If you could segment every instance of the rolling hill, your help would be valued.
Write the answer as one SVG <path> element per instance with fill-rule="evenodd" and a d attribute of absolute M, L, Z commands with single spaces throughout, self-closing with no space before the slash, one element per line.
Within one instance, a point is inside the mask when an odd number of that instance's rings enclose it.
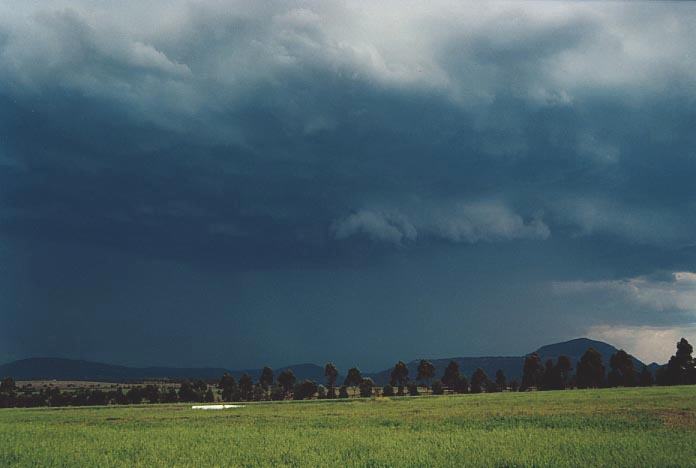
<path fill-rule="evenodd" d="M 478 368 L 482 368 L 489 377 L 493 377 L 499 368 L 503 370 L 508 380 L 520 379 L 525 356 L 490 356 L 488 357 L 456 357 L 430 360 L 436 368 L 436 376 L 441 376 L 450 361 L 457 361 L 462 374 L 469 376 Z M 536 351 L 544 362 L 548 359 L 556 360 L 561 354 L 570 358 L 574 368 L 581 357 L 588 348 L 593 347 L 601 354 L 606 367 L 608 368 L 609 358 L 619 349 L 607 343 L 586 338 L 579 338 L 573 340 L 551 344 L 540 347 Z M 388 383 L 391 369 L 368 375 L 377 383 L 381 385 Z M 412 378 L 416 376 L 419 360 L 414 360 L 407 363 L 409 374 Z M 640 370 L 644 364 L 639 360 L 633 357 L 635 369 Z M 652 363 L 649 367 L 653 373 L 659 365 Z"/>
<path fill-rule="evenodd" d="M 28 358 L 0 365 L 0 377 L 11 376 L 17 380 L 72 380 L 120 382 L 156 379 L 178 380 L 187 378 L 213 380 L 228 372 L 238 379 L 244 372 L 256 378 L 260 373 L 260 369 L 229 370 L 222 368 L 133 367 L 121 366 L 87 361 L 57 358 Z M 461 373 L 470 376 L 479 366 L 491 377 L 501 368 L 509 379 L 520 379 L 524 356 L 489 356 L 487 357 L 459 357 L 436 359 L 430 359 L 436 369 L 436 376 L 440 377 L 448 363 L 453 360 L 459 364 Z M 607 368 L 610 356 L 618 350 L 610 344 L 585 338 L 577 339 L 543 346 L 536 350 L 544 362 L 564 354 L 571 359 L 574 367 L 582 355 L 591 346 L 600 352 Z M 298 379 L 310 379 L 319 382 L 324 382 L 324 367 L 310 363 L 287 366 L 275 370 L 292 369 Z M 379 385 L 388 384 L 391 368 L 373 373 L 364 373 L 365 377 L 370 377 Z M 415 379 L 419 360 L 413 360 L 407 363 L 410 377 Z M 634 357 L 635 368 L 640 371 L 644 364 Z M 648 367 L 654 372 L 659 365 L 653 363 Z M 342 382 L 342 376 L 337 382 Z"/>

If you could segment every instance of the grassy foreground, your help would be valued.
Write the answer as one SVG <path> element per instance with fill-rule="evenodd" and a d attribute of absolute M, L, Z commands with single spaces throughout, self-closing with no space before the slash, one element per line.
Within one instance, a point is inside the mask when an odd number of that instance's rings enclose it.
<path fill-rule="evenodd" d="M 280 466 L 356 465 L 361 466 L 530 466 L 696 466 L 696 386 L 685 387 L 559 391 L 317 402 L 288 402 L 249 404 L 244 408 L 219 411 L 195 411 L 188 405 L 167 405 L 55 409 L 0 409 L 0 466 Z"/>

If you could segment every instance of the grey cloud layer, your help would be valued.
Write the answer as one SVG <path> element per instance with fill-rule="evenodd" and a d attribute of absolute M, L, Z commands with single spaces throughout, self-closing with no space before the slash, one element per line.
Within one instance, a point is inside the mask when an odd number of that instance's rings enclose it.
<path fill-rule="evenodd" d="M 384 368 L 398 359 L 498 353 L 520 354 L 547 342 L 588 334 L 634 350 L 645 359 L 662 359 L 679 335 L 693 333 L 696 256 L 696 57 L 693 53 L 696 5 L 688 2 L 298 2 L 17 0 L 0 4 L 0 361 L 34 355 L 59 355 L 137 364 L 260 366 L 335 359 L 340 364 Z M 216 327 L 190 327 L 192 317 Z"/>
<path fill-rule="evenodd" d="M 688 36 L 696 23 L 696 8 L 690 5 L 529 3 L 368 5 L 325 2 L 282 2 L 259 5 L 253 2 L 101 3 L 75 1 L 4 5 L 0 22 L 0 120 L 3 124 L 1 220 L 9 231 L 24 233 L 51 229 L 69 238 L 90 225 L 89 237 L 100 243 L 113 232 L 126 232 L 131 246 L 181 239 L 247 252 L 249 247 L 305 245 L 316 253 L 358 237 L 398 244 L 430 238 L 461 242 L 543 239 L 556 231 L 578 235 L 610 235 L 638 243 L 682 246 L 693 242 L 695 228 L 693 179 L 696 175 L 695 137 L 688 123 L 695 119 L 696 65 Z"/>

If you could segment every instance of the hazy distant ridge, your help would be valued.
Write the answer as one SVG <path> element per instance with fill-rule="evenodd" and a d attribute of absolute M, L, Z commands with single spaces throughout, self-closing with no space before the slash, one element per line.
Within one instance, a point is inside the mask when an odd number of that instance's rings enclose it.
<path fill-rule="evenodd" d="M 227 371 L 237 378 L 246 372 L 256 379 L 260 373 L 260 369 L 232 370 L 220 368 L 130 367 L 78 360 L 55 358 L 29 358 L 0 365 L 0 377 L 11 376 L 18 380 L 37 380 L 41 379 L 107 381 L 120 382 L 153 379 L 217 379 Z M 453 360 L 459 364 L 461 373 L 470 376 L 478 366 L 485 370 L 489 376 L 493 376 L 498 369 L 502 369 L 509 379 L 520 378 L 524 356 L 490 356 L 488 357 L 462 357 L 431 359 L 436 368 L 436 376 L 440 377 L 448 363 Z M 562 354 L 568 356 L 575 365 L 587 348 L 593 347 L 602 354 L 607 369 L 610 356 L 618 349 L 607 343 L 580 337 L 574 340 L 542 346 L 536 351 L 545 363 L 548 358 L 555 359 Z M 291 368 L 298 379 L 310 379 L 320 382 L 324 381 L 323 366 L 312 364 L 298 364 L 278 368 L 274 370 Z M 371 377 L 379 385 L 388 383 L 391 368 L 374 373 L 365 373 L 365 377 Z M 418 359 L 407 363 L 411 378 L 416 378 Z M 634 363 L 637 370 L 642 369 L 643 363 L 634 357 Z M 649 366 L 653 371 L 659 366 L 653 363 Z M 340 369 L 344 374 L 346 369 Z"/>

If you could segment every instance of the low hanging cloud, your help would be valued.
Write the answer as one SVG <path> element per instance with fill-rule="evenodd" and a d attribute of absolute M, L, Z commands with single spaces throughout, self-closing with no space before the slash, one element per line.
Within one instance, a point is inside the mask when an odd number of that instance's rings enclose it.
<path fill-rule="evenodd" d="M 401 244 L 405 241 L 414 241 L 417 236 L 417 229 L 407 219 L 396 213 L 389 213 L 366 210 L 362 210 L 335 222 L 332 227 L 335 234 L 336 239 L 342 240 L 354 236 L 364 235 L 373 240 L 386 242 L 396 244 Z"/>
<path fill-rule="evenodd" d="M 461 203 L 427 206 L 419 204 L 406 210 L 361 210 L 335 222 L 332 227 L 335 237 L 340 240 L 355 236 L 363 235 L 373 240 L 400 245 L 408 241 L 414 241 L 418 238 L 428 238 L 444 240 L 456 243 L 473 243 L 481 241 L 506 241 L 518 239 L 547 239 L 550 234 L 549 228 L 538 215 L 527 220 L 500 202 L 488 202 Z"/>
<path fill-rule="evenodd" d="M 591 295 L 598 292 L 623 299 L 626 303 L 646 307 L 658 312 L 667 311 L 675 311 L 687 312 L 696 316 L 696 273 L 687 271 L 659 275 L 638 277 L 619 280 L 575 281 L 555 282 L 552 289 L 558 294 L 569 296 L 578 295 Z"/>

